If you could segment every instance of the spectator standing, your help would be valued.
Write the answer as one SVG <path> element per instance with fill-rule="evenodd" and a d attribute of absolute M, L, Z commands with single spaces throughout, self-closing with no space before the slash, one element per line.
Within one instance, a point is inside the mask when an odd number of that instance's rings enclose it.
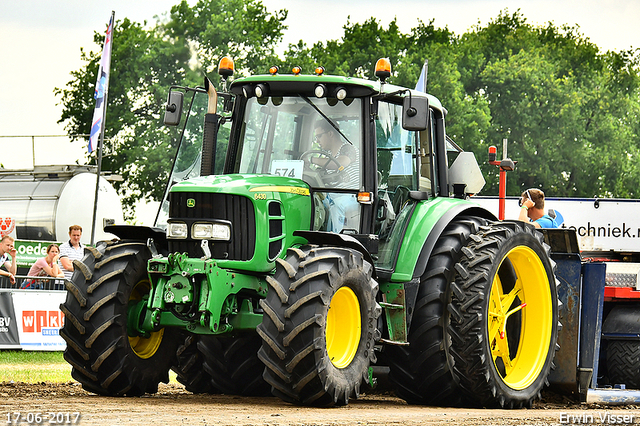
<path fill-rule="evenodd" d="M 0 240 L 0 276 L 8 276 L 12 285 L 15 283 L 15 276 L 17 272 L 17 252 L 14 246 L 14 238 L 7 235 Z M 1 269 L 3 266 L 8 270 L 5 271 Z M 11 261 L 9 261 L 9 256 L 11 257 Z"/>
<path fill-rule="evenodd" d="M 545 196 L 543 191 L 538 189 L 529 189 L 521 194 L 521 208 L 518 220 L 531 223 L 537 228 L 558 228 L 558 225 L 554 218 L 545 214 Z"/>
<path fill-rule="evenodd" d="M 78 225 L 73 225 L 69 227 L 69 241 L 64 243 L 60 247 L 60 262 L 65 279 L 70 280 L 74 270 L 73 260 L 82 260 L 84 253 L 84 246 L 81 244 L 80 239 L 82 235 L 82 227 Z"/>

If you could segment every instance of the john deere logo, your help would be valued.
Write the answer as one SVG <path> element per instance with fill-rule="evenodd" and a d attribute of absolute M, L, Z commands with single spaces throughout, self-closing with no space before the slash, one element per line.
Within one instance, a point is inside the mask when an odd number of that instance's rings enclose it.
<path fill-rule="evenodd" d="M 191 199 L 187 199 L 187 207 L 191 208 L 195 207 L 196 202 L 195 199 L 189 198 Z"/>

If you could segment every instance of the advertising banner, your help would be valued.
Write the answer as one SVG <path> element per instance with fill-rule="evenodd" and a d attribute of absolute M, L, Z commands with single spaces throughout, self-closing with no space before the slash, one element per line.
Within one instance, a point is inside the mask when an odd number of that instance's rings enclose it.
<path fill-rule="evenodd" d="M 18 323 L 13 306 L 12 296 L 10 292 L 0 292 L 0 348 L 4 349 L 15 348 L 19 347 Z"/>
<path fill-rule="evenodd" d="M 7 235 L 11 236 L 15 239 L 16 238 L 15 227 L 15 218 L 9 217 L 0 217 L 0 238 L 1 238 Z"/>
<path fill-rule="evenodd" d="M 576 231 L 581 251 L 593 251 L 640 252 L 640 200 L 633 199 L 595 199 L 557 198 L 547 197 L 545 201 L 545 211 L 549 209 L 557 210 L 564 218 L 563 227 L 575 229 Z M 478 203 L 498 216 L 499 202 L 498 197 L 471 197 L 471 201 Z M 512 197 L 505 200 L 505 219 L 518 219 L 520 208 L 518 202 L 519 198 Z"/>
<path fill-rule="evenodd" d="M 59 243 L 48 241 L 15 240 L 14 245 L 17 251 L 17 259 L 16 263 L 18 268 L 30 268 L 36 261 L 39 258 L 45 257 L 47 253 L 46 252 L 47 247 L 51 244 L 59 244 Z"/>
<path fill-rule="evenodd" d="M 66 300 L 67 291 L 16 290 L 11 292 L 13 297 L 13 304 L 18 324 L 18 334 L 21 347 L 26 350 L 60 351 L 66 349 L 66 343 L 58 334 L 64 323 L 64 316 L 58 306 Z"/>

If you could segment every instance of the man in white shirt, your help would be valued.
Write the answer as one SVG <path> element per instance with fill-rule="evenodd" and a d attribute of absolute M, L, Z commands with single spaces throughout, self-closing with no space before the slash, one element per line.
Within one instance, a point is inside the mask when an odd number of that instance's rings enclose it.
<path fill-rule="evenodd" d="M 7 270 L 6 271 L 1 269 L 0 270 L 0 276 L 8 276 L 12 285 L 15 283 L 15 276 L 17 272 L 17 263 L 16 265 L 17 252 L 14 246 L 14 241 L 13 237 L 7 236 L 2 237 L 0 241 L 0 268 L 4 266 Z M 11 261 L 8 260 L 10 255 Z"/>
<path fill-rule="evenodd" d="M 69 241 L 60 245 L 60 264 L 65 276 L 65 279 L 70 280 L 74 270 L 73 260 L 82 260 L 84 253 L 84 246 L 79 242 L 82 234 L 82 227 L 78 225 L 73 225 L 69 227 Z"/>

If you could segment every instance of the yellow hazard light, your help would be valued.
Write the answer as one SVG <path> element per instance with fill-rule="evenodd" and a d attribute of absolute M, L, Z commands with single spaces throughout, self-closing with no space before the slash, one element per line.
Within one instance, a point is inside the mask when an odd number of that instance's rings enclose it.
<path fill-rule="evenodd" d="M 218 73 L 225 79 L 234 74 L 234 63 L 233 61 L 230 57 L 226 56 L 220 60 L 218 69 Z"/>
<path fill-rule="evenodd" d="M 378 78 L 384 82 L 391 74 L 391 66 L 389 58 L 380 58 L 376 63 L 375 70 L 375 74 Z"/>
<path fill-rule="evenodd" d="M 362 204 L 372 204 L 373 200 L 373 197 L 371 192 L 359 192 L 357 195 L 357 201 Z"/>
<path fill-rule="evenodd" d="M 270 66 L 269 73 L 272 75 L 278 74 L 279 68 L 278 66 L 272 66 L 271 68 Z"/>
<path fill-rule="evenodd" d="M 315 74 L 319 76 L 320 76 L 325 72 L 325 68 L 323 66 L 319 66 L 315 68 Z"/>
<path fill-rule="evenodd" d="M 295 75 L 299 75 L 301 72 L 302 71 L 300 66 L 294 66 L 292 69 L 292 73 Z"/>

